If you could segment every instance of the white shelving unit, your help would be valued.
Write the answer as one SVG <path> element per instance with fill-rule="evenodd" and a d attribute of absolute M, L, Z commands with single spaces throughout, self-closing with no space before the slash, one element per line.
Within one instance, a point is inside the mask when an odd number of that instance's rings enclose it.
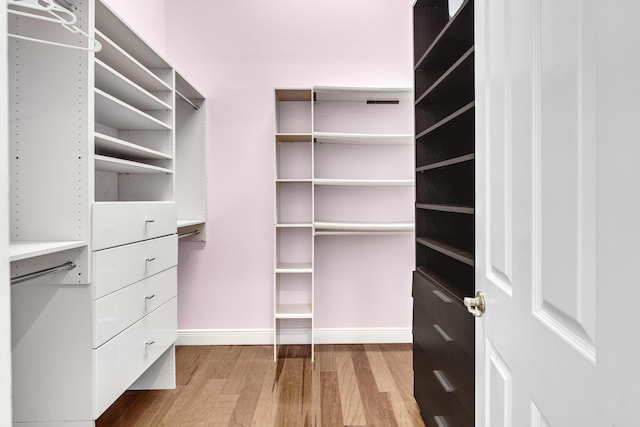
<path fill-rule="evenodd" d="M 314 361 L 314 319 L 313 228 L 312 208 L 313 204 L 312 95 L 311 89 L 275 89 L 275 126 L 274 167 L 275 186 L 274 238 L 275 242 L 274 269 L 274 361 L 278 354 L 278 344 L 284 341 L 282 332 L 290 327 L 297 328 L 303 327 L 310 331 L 311 354 Z"/>
<path fill-rule="evenodd" d="M 95 53 L 9 38 L 9 68 L 16 81 L 9 89 L 10 99 L 16 100 L 10 114 L 10 246 L 14 423 L 51 426 L 67 423 L 87 427 L 127 389 L 175 388 L 175 344 L 177 333 L 177 275 L 178 227 L 195 227 L 203 231 L 206 218 L 204 111 L 204 99 L 174 68 L 147 44 L 101 0 L 74 0 L 79 26 L 102 43 L 102 51 Z M 87 45 L 82 36 L 57 25 L 22 16 L 9 15 L 8 26 L 11 33 L 72 45 Z M 204 231 L 198 232 L 197 240 L 204 240 Z"/>
<path fill-rule="evenodd" d="M 413 206 L 413 138 L 411 117 L 412 89 L 377 88 L 315 87 L 308 89 L 276 89 L 275 165 L 275 252 L 274 275 L 274 359 L 276 359 L 280 335 L 285 329 L 282 319 L 295 320 L 294 327 L 305 328 L 299 319 L 311 319 L 310 333 L 311 357 L 314 361 L 316 281 L 315 275 L 316 251 L 316 238 L 322 236 L 380 236 L 412 233 L 414 229 Z M 388 246 L 388 242 L 377 242 L 382 245 Z"/>

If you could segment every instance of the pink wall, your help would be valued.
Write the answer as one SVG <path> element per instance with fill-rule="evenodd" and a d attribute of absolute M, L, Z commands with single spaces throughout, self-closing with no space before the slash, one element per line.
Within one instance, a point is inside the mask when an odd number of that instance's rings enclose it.
<path fill-rule="evenodd" d="M 311 87 L 315 85 L 412 86 L 412 0 L 279 0 L 261 1 L 239 0 L 166 0 L 166 51 L 168 60 L 207 97 L 208 155 L 208 218 L 206 243 L 181 242 L 179 259 L 179 329 L 272 329 L 273 237 L 273 169 L 274 87 Z M 316 277 L 332 279 L 324 289 L 317 289 L 317 328 L 385 327 L 411 328 L 411 271 L 413 267 L 413 244 L 410 236 L 395 236 L 388 239 L 400 239 L 403 249 L 382 257 L 362 250 L 366 242 L 342 238 L 339 242 L 322 242 L 321 246 L 338 245 L 346 256 L 335 253 L 327 255 Z M 364 272 L 363 277 L 376 285 L 368 289 L 350 287 L 339 282 L 341 268 L 357 274 L 358 269 Z M 144 9 L 132 1 L 110 0 L 126 9 L 122 15 L 135 25 L 146 18 Z M 147 24 L 140 28 L 140 34 L 161 38 Z"/>
<path fill-rule="evenodd" d="M 166 32 L 166 28 L 165 24 L 166 18 L 166 5 L 164 0 L 106 0 L 104 1 L 142 37 L 155 48 L 157 52 L 164 56 L 166 52 L 165 36 Z"/>

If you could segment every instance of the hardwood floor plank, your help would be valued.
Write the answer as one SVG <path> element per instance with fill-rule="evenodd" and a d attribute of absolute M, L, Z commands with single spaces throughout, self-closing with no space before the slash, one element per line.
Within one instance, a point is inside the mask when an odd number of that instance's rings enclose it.
<path fill-rule="evenodd" d="M 339 386 L 343 419 L 345 424 L 350 425 L 366 425 L 366 419 L 363 404 L 360 394 L 350 351 L 344 350 L 336 353 L 336 360 L 337 374 Z"/>
<path fill-rule="evenodd" d="M 204 422 L 204 425 L 217 426 L 228 426 L 232 415 L 237 403 L 239 396 L 238 394 L 230 394 L 222 393 L 218 398 L 212 411 Z"/>
<path fill-rule="evenodd" d="M 250 426 L 252 422 L 264 380 L 268 365 L 273 363 L 269 357 L 271 353 L 271 347 L 263 346 L 256 346 L 256 352 L 250 363 L 249 369 L 242 388 L 239 395 L 237 403 L 230 420 L 229 427 L 246 426 Z"/>
<path fill-rule="evenodd" d="M 379 392 L 392 392 L 396 391 L 395 381 L 390 371 L 386 361 L 378 345 L 372 344 L 364 345 L 365 351 L 375 379 L 377 386 Z"/>
<path fill-rule="evenodd" d="M 228 374 L 227 381 L 223 390 L 223 393 L 228 394 L 239 394 L 244 386 L 252 362 L 255 358 L 258 346 L 242 346 L 239 354 L 235 361 L 234 365 Z"/>
<path fill-rule="evenodd" d="M 363 345 L 356 345 L 351 353 L 357 381 L 366 415 L 367 423 L 379 426 L 394 426 L 394 420 L 388 420 L 384 407 L 385 402 L 382 401 L 383 397 L 379 392 L 365 351 Z"/>
<path fill-rule="evenodd" d="M 265 369 L 265 375 L 262 384 L 251 425 L 257 427 L 274 426 L 277 412 L 279 395 L 279 387 L 277 387 L 277 375 L 276 364 L 272 359 L 272 354 L 270 351 L 269 358 L 269 362 Z"/>
<path fill-rule="evenodd" d="M 337 372 L 333 371 L 325 371 L 320 373 L 321 389 L 321 401 L 322 427 L 344 427 L 342 412 L 340 396 L 340 388 L 339 386 Z"/>
<path fill-rule="evenodd" d="M 304 359 L 296 357 L 297 352 L 295 346 L 290 346 L 289 350 L 282 361 L 283 365 L 282 373 L 278 379 L 277 385 L 280 389 L 278 400 L 278 407 L 276 415 L 276 421 L 274 425 L 280 427 L 299 427 L 304 425 L 304 415 L 301 410 L 302 406 L 303 373 Z"/>

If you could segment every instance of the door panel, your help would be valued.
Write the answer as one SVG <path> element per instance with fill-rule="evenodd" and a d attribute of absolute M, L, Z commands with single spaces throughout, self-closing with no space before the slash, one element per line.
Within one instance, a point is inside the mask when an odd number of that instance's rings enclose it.
<path fill-rule="evenodd" d="M 486 426 L 505 427 L 511 426 L 512 397 L 512 377 L 511 370 L 497 352 L 487 339 L 486 348 L 487 353 L 486 364 L 487 377 L 486 394 L 489 399 L 488 410 L 486 416 Z"/>
<path fill-rule="evenodd" d="M 561 0 L 475 0 L 476 139 L 476 288 L 486 295 L 486 314 L 476 322 L 476 427 L 503 425 L 616 427 L 638 425 L 636 406 L 640 398 L 639 339 L 629 339 L 629 331 L 637 331 L 640 322 L 632 304 L 637 286 L 637 242 L 640 238 L 640 198 L 635 187 L 640 180 L 640 146 L 637 142 L 637 125 L 640 114 L 640 58 L 635 54 L 640 36 L 640 1 L 609 2 Z M 510 179 L 512 187 L 502 182 Z"/>
<path fill-rule="evenodd" d="M 534 289 L 533 311 L 540 321 L 589 359 L 595 361 L 595 188 L 593 180 L 595 169 L 595 132 L 594 125 L 595 91 L 592 31 L 593 26 L 581 2 L 551 2 L 536 0 L 533 6 L 533 60 L 535 67 L 533 78 L 533 140 L 534 168 L 532 176 L 534 199 L 533 203 Z"/>

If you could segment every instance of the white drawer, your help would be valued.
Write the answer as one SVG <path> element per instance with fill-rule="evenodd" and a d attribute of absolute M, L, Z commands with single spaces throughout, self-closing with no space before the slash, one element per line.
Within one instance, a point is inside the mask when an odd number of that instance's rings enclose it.
<path fill-rule="evenodd" d="M 148 239 L 176 233 L 177 227 L 177 208 L 174 202 L 99 202 L 93 204 L 93 250 L 98 250 Z"/>
<path fill-rule="evenodd" d="M 164 270 L 177 265 L 177 242 L 178 238 L 176 234 L 169 236 L 98 251 L 93 253 L 94 289 L 93 299 L 96 299 Z"/>
<path fill-rule="evenodd" d="M 98 416 L 107 408 L 155 361 L 177 340 L 177 299 L 174 298 L 145 317 L 99 348 L 93 351 L 95 372 L 94 391 L 95 400 L 94 405 L 94 416 Z"/>
<path fill-rule="evenodd" d="M 177 266 L 144 279 L 94 301 L 94 323 L 93 348 L 97 348 L 111 338 L 149 313 L 153 311 L 177 295 Z"/>

